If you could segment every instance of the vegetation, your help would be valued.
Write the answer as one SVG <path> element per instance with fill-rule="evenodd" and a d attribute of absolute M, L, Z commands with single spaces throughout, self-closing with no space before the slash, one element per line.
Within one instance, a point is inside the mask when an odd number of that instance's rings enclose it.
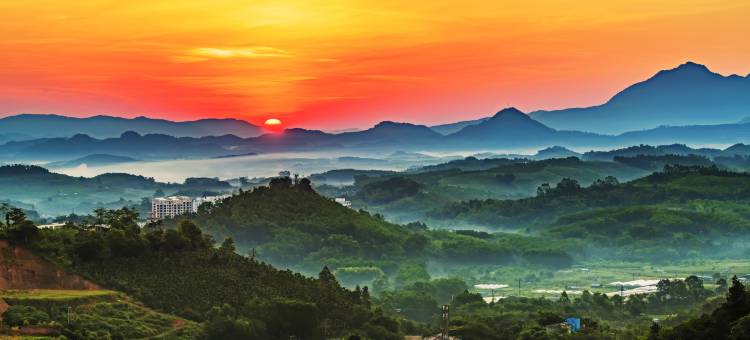
<path fill-rule="evenodd" d="M 102 211 L 99 216 L 108 228 L 101 228 L 97 225 L 69 226 L 57 229 L 38 230 L 21 215 L 13 215 L 5 237 L 13 243 L 27 246 L 51 260 L 104 286 L 122 291 L 156 309 L 205 323 L 207 338 L 221 338 L 222 334 L 234 334 L 239 339 L 287 339 L 291 336 L 312 339 L 356 333 L 374 339 L 400 339 L 399 322 L 370 307 L 370 295 L 367 288 L 348 290 L 341 287 L 329 269 L 325 266 L 317 279 L 279 270 L 253 259 L 237 255 L 231 238 L 225 239 L 219 247 L 214 247 L 213 240 L 190 222 L 184 221 L 175 229 L 141 230 L 135 223 L 137 213 L 125 208 L 117 211 Z M 108 319 L 130 319 L 126 305 L 91 306 L 102 310 L 94 316 L 80 320 L 83 325 L 100 323 L 99 332 L 116 333 L 126 338 L 140 334 L 155 335 L 156 331 L 146 325 L 138 329 L 125 329 L 109 323 Z M 100 338 L 104 333 L 88 333 L 69 327 L 65 330 L 83 338 Z M 34 232 L 27 235 L 15 232 L 28 224 Z M 38 313 L 27 309 L 18 312 L 36 317 Z M 166 320 L 143 320 L 149 324 L 163 324 Z"/>
<path fill-rule="evenodd" d="M 109 173 L 89 178 L 69 176 L 52 172 L 42 167 L 31 165 L 0 165 L 0 185 L 3 189 L 2 198 L 9 201 L 15 206 L 29 210 L 34 210 L 44 216 L 68 215 L 72 212 L 90 212 L 97 208 L 119 209 L 124 206 L 140 208 L 139 212 L 145 216 L 150 207 L 147 202 L 143 202 L 144 198 L 149 199 L 154 196 L 174 194 L 180 191 L 187 192 L 218 191 L 231 190 L 229 183 L 215 179 L 197 178 L 188 178 L 184 184 L 162 183 L 146 177 L 120 173 Z"/>

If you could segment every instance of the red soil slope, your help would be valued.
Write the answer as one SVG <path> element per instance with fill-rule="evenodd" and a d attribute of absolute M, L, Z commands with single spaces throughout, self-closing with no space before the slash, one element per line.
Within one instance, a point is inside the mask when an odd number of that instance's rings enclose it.
<path fill-rule="evenodd" d="M 67 273 L 61 269 L 33 254 L 23 247 L 10 245 L 4 240 L 0 240 L 0 289 L 6 290 L 45 289 L 95 290 L 102 289 L 100 286 L 77 275 Z"/>

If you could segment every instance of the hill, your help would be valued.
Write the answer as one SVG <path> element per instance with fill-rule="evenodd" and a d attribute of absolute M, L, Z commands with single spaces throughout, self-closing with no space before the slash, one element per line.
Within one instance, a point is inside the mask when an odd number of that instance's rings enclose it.
<path fill-rule="evenodd" d="M 51 229 L 37 230 L 21 217 L 15 216 L 10 226 L 3 229 L 3 238 L 14 244 L 20 244 L 51 259 L 56 263 L 105 287 L 122 291 L 159 311 L 168 311 L 203 323 L 197 334 L 209 339 L 287 339 L 291 336 L 300 338 L 319 339 L 330 336 L 343 337 L 347 334 L 358 333 L 372 338 L 399 339 L 399 321 L 370 309 L 368 289 L 351 291 L 340 287 L 333 275 L 325 267 L 317 280 L 287 271 L 281 271 L 252 259 L 235 254 L 231 240 L 224 241 L 219 248 L 214 248 L 213 241 L 192 224 L 183 222 L 177 230 L 150 229 L 142 231 L 135 223 L 135 215 L 126 209 L 106 213 L 102 222 L 111 227 L 107 229 L 83 225 Z M 92 305 L 92 309 L 103 308 L 102 315 L 88 312 L 79 315 L 74 327 L 120 315 L 132 327 L 113 329 L 117 323 L 101 323 L 97 332 L 109 331 L 125 338 L 138 337 L 137 333 L 165 324 L 171 329 L 171 320 L 140 308 L 140 315 L 133 304 L 119 299 L 110 303 Z M 158 317 L 150 327 L 137 328 L 140 322 L 149 317 Z M 58 309 L 48 306 L 48 314 L 57 315 Z M 31 313 L 28 308 L 17 308 L 19 312 Z M 85 338 L 97 338 L 88 334 Z"/>
<path fill-rule="evenodd" d="M 378 212 L 395 221 L 408 222 L 424 219 L 427 212 L 441 206 L 448 205 L 464 200 L 485 199 L 517 199 L 535 195 L 538 187 L 544 183 L 555 183 L 564 178 L 572 178 L 584 183 L 591 183 L 598 179 L 614 176 L 622 180 L 630 180 L 649 174 L 647 170 L 617 162 L 585 162 L 575 158 L 553 159 L 534 161 L 523 159 L 480 159 L 469 157 L 465 159 L 453 161 L 408 172 L 372 177 L 359 176 L 349 196 L 355 206 Z M 461 221 L 446 221 L 432 221 L 431 225 L 457 228 L 465 224 Z"/>
<path fill-rule="evenodd" d="M 427 216 L 438 221 L 462 221 L 491 228 L 536 229 L 544 229 L 564 215 L 604 208 L 625 207 L 633 205 L 643 205 L 666 204 L 689 210 L 705 206 L 706 202 L 726 202 L 727 209 L 739 213 L 727 204 L 737 201 L 741 202 L 750 199 L 750 188 L 747 174 L 724 171 L 713 167 L 705 168 L 701 167 L 667 166 L 664 171 L 625 183 L 618 183 L 613 180 L 598 181 L 588 187 L 582 187 L 576 180 L 564 179 L 555 186 L 543 185 L 539 187 L 537 196 L 518 200 L 500 200 L 494 199 L 472 200 L 450 204 L 432 211 Z"/>
<path fill-rule="evenodd" d="M 602 105 L 584 108 L 575 108 L 552 111 L 532 111 L 531 116 L 542 123 L 557 129 L 574 130 L 613 134 L 636 130 L 649 129 L 664 125 L 698 125 L 735 123 L 746 117 L 750 109 L 750 101 L 747 96 L 750 91 L 750 78 L 735 75 L 725 76 L 712 72 L 705 66 L 690 61 L 673 69 L 660 71 L 652 77 L 642 82 L 630 86 L 614 96 Z"/>
<path fill-rule="evenodd" d="M 534 256 L 527 256 L 533 244 L 532 240 L 508 235 L 500 235 L 487 239 L 475 239 L 449 233 L 443 233 L 427 230 L 416 225 L 404 226 L 387 222 L 380 216 L 348 208 L 316 193 L 305 178 L 296 184 L 287 178 L 272 179 L 269 187 L 259 187 L 236 195 L 214 206 L 205 207 L 196 216 L 182 217 L 164 223 L 168 226 L 177 225 L 188 218 L 218 239 L 231 235 L 242 252 L 256 251 L 258 257 L 277 266 L 288 267 L 304 272 L 313 272 L 325 264 L 333 270 L 361 270 L 365 272 L 357 279 L 347 280 L 349 284 L 372 284 L 374 279 L 380 279 L 381 285 L 395 284 L 405 264 L 423 268 L 428 261 L 437 261 L 447 266 L 460 255 L 464 264 L 475 263 L 536 263 L 541 265 L 567 263 L 569 256 L 561 253 L 556 247 L 545 250 L 534 248 Z M 509 243 L 511 238 L 516 245 L 512 248 Z M 446 243 L 457 246 L 446 247 Z M 556 263 L 553 258 L 562 259 Z"/>
<path fill-rule="evenodd" d="M 188 179 L 182 184 L 157 182 L 152 178 L 120 173 L 108 173 L 89 178 L 70 176 L 52 172 L 39 166 L 23 165 L 0 166 L 0 187 L 4 188 L 0 194 L 0 200 L 9 200 L 13 202 L 22 202 L 29 205 L 44 217 L 51 217 L 73 213 L 88 213 L 99 207 L 118 208 L 125 206 L 136 206 L 144 216 L 150 207 L 147 201 L 143 207 L 143 198 L 173 194 L 179 191 L 227 191 L 232 189 L 227 182 L 195 178 Z"/>
<path fill-rule="evenodd" d="M 95 138 L 111 138 L 116 137 L 128 131 L 133 131 L 143 134 L 164 134 L 179 137 L 189 137 L 218 136 L 230 134 L 246 138 L 262 135 L 262 129 L 244 121 L 236 119 L 205 119 L 181 122 L 143 117 L 137 117 L 132 119 L 102 115 L 84 118 L 77 118 L 58 115 L 25 114 L 0 118 L 0 134 L 21 133 L 28 136 L 24 139 L 41 138 L 71 137 L 76 134 L 85 134 Z"/>

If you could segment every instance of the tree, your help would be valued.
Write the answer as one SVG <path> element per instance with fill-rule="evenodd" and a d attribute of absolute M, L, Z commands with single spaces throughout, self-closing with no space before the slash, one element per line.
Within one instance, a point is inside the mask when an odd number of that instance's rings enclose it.
<path fill-rule="evenodd" d="M 551 186 L 547 183 L 543 183 L 537 188 L 537 192 L 536 196 L 538 197 L 542 197 L 550 193 L 551 189 Z"/>
<path fill-rule="evenodd" d="M 691 275 L 685 279 L 685 283 L 687 286 L 688 292 L 691 297 L 694 301 L 698 301 L 704 298 L 705 294 L 705 290 L 703 285 L 703 281 L 695 275 Z"/>
<path fill-rule="evenodd" d="M 189 240 L 191 249 L 205 249 L 208 245 L 200 228 L 192 222 L 188 220 L 184 220 L 178 225 L 178 230 L 183 236 Z"/>
<path fill-rule="evenodd" d="M 324 284 L 337 286 L 339 285 L 334 275 L 327 266 L 324 266 L 320 273 L 319 274 L 319 281 Z"/>
<path fill-rule="evenodd" d="M 559 302 L 563 304 L 570 304 L 570 300 L 568 294 L 565 292 L 567 291 L 563 291 L 558 301 Z"/>
<path fill-rule="evenodd" d="M 21 209 L 13 208 L 7 213 L 7 217 L 10 223 L 8 227 L 9 238 L 14 241 L 28 243 L 38 235 L 38 229 L 34 224 L 34 223 L 26 219 L 26 214 Z"/>
<path fill-rule="evenodd" d="M 298 182 L 297 186 L 300 190 L 307 191 L 313 191 L 312 185 L 311 181 L 307 178 L 303 178 Z"/>
<path fill-rule="evenodd" d="M 6 212 L 6 223 L 9 225 L 19 224 L 20 223 L 27 220 L 27 217 L 25 213 L 21 209 L 17 208 L 11 208 L 7 214 Z"/>
<path fill-rule="evenodd" d="M 650 328 L 650 333 L 649 338 L 657 338 L 659 335 L 661 328 L 661 326 L 657 323 L 653 322 Z"/>
<path fill-rule="evenodd" d="M 205 326 L 205 335 L 207 339 L 214 340 L 245 340 L 266 339 L 265 330 L 265 326 L 261 323 L 255 320 L 249 320 L 238 318 L 235 309 L 226 304 L 220 307 L 213 307 L 209 313 L 209 320 Z"/>
<path fill-rule="evenodd" d="M 474 303 L 485 303 L 480 293 L 471 293 L 467 290 L 463 290 L 465 291 L 455 296 L 452 305 L 455 307 L 460 307 L 458 306 Z"/>
<path fill-rule="evenodd" d="M 744 286 L 735 275 L 732 279 L 732 286 L 730 287 L 726 297 L 727 302 L 726 302 L 728 309 L 736 310 L 743 309 L 747 303 L 747 294 Z"/>
<path fill-rule="evenodd" d="M 226 237 L 220 246 L 219 249 L 220 252 L 227 255 L 234 254 L 236 250 L 234 241 L 232 237 Z"/>

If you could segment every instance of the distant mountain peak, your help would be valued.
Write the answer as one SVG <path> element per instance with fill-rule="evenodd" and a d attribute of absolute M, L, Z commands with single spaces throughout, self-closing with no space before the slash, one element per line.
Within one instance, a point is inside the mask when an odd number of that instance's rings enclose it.
<path fill-rule="evenodd" d="M 381 121 L 374 126 L 374 128 L 379 128 L 388 127 L 397 126 L 405 124 L 406 123 L 400 123 L 393 121 Z"/>
<path fill-rule="evenodd" d="M 531 119 L 526 114 L 514 107 L 509 107 L 501 110 L 496 113 L 493 118 L 498 118 L 510 116 L 523 117 Z"/>
<path fill-rule="evenodd" d="M 489 119 L 478 124 L 466 126 L 450 136 L 457 137 L 463 136 L 472 139 L 507 139 L 533 137 L 550 134 L 554 132 L 554 130 L 533 119 L 526 114 L 514 107 L 509 107 L 501 110 Z"/>
<path fill-rule="evenodd" d="M 536 120 L 558 130 L 575 130 L 600 133 L 617 134 L 635 130 L 650 129 L 665 125 L 704 125 L 733 123 L 747 116 L 750 105 L 747 94 L 750 89 L 750 82 L 745 78 L 735 75 L 725 75 L 714 72 L 704 65 L 689 61 L 676 67 L 657 72 L 652 77 L 629 86 L 616 94 L 604 104 L 588 107 L 549 111 L 537 111 L 530 114 Z"/>
<path fill-rule="evenodd" d="M 682 75 L 718 75 L 710 70 L 707 66 L 697 63 L 690 61 L 688 61 L 674 68 L 660 71 L 653 77 L 651 79 L 661 76 L 673 74 Z"/>
<path fill-rule="evenodd" d="M 693 69 L 697 70 L 710 71 L 707 66 L 692 61 L 688 61 L 678 66 L 676 69 Z"/>
<path fill-rule="evenodd" d="M 421 127 L 421 126 L 409 123 L 390 121 L 381 121 L 374 126 L 373 129 L 393 128 L 404 127 Z"/>

